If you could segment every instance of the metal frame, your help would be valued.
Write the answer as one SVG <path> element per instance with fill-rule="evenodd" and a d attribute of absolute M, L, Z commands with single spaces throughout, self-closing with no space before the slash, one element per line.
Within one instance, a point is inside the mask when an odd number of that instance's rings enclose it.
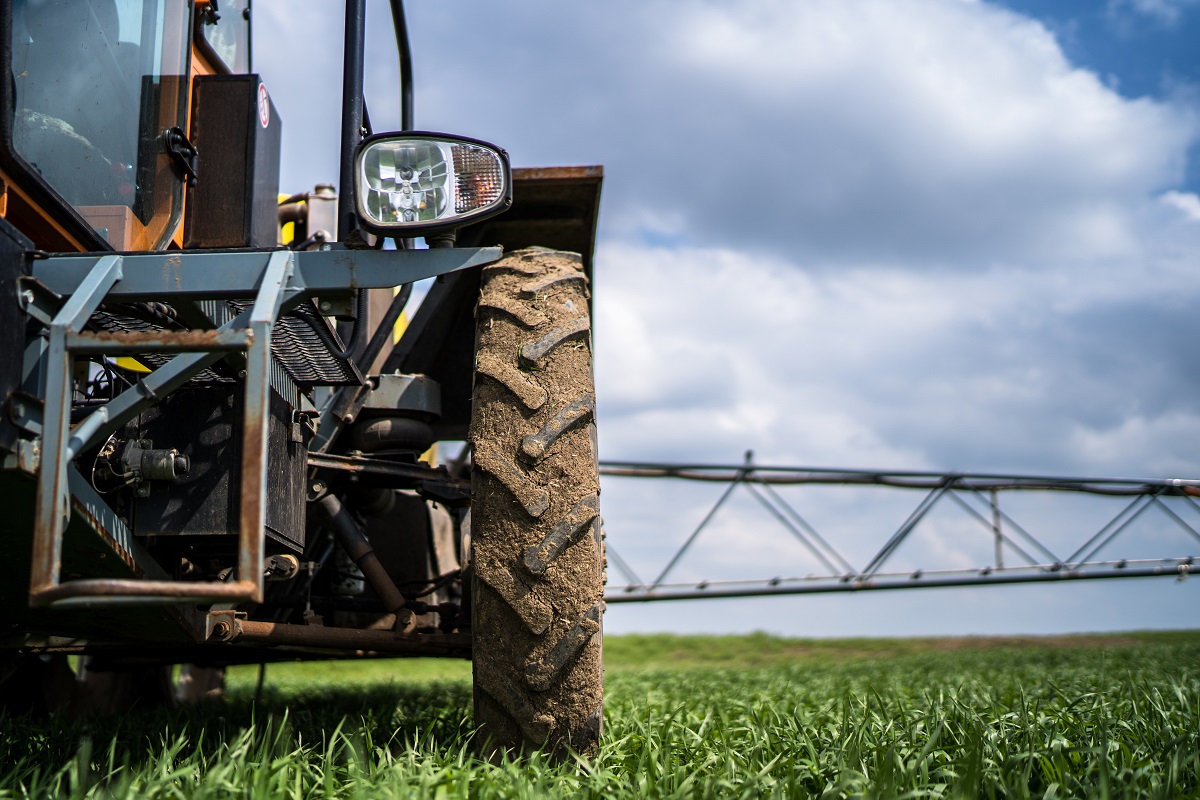
<path fill-rule="evenodd" d="M 608 587 L 605 602 L 617 603 L 1013 584 L 1144 577 L 1187 577 L 1200 559 L 1200 554 L 1146 559 L 1116 558 L 1097 560 L 1097 555 L 1152 506 L 1159 509 L 1175 525 L 1200 542 L 1200 532 L 1163 501 L 1170 497 L 1200 513 L 1200 480 L 1049 477 L 1013 475 L 823 469 L 755 465 L 749 452 L 744 464 L 737 466 L 601 462 L 601 475 L 624 478 L 669 479 L 726 483 L 726 488 L 652 581 L 643 581 L 614 548 L 613 535 L 606 540 L 608 557 L 628 583 Z M 761 579 L 667 583 L 667 578 L 738 487 L 743 487 L 828 570 L 825 574 Z M 778 486 L 808 484 L 891 487 L 925 491 L 918 503 L 861 568 L 856 568 L 774 489 Z M 1132 498 L 1127 504 L 1066 557 L 1059 556 L 999 507 L 1003 492 L 1078 492 L 1087 495 Z M 895 552 L 934 508 L 948 498 L 988 531 L 995 541 L 996 563 L 968 569 L 884 571 Z M 1023 562 L 1005 567 L 1002 560 L 1006 548 Z"/>
<path fill-rule="evenodd" d="M 340 193 L 337 238 L 344 242 L 357 227 L 357 193 L 354 178 L 354 158 L 358 144 L 367 132 L 365 125 L 364 68 L 366 13 L 366 0 L 346 0 L 344 36 L 342 112 L 341 120 L 339 181 Z"/>
<path fill-rule="evenodd" d="M 353 251 L 328 247 L 320 252 L 275 251 L 61 256 L 36 261 L 19 294 L 26 311 L 49 327 L 43 346 L 31 349 L 26 374 L 43 375 L 39 393 L 44 400 L 40 420 L 34 410 L 17 419 L 26 431 L 41 437 L 30 595 L 33 607 L 125 603 L 169 603 L 262 600 L 266 486 L 267 406 L 269 399 L 272 330 L 280 315 L 310 297 L 346 295 L 362 289 L 391 287 L 498 260 L 499 248 L 404 251 Z M 83 480 L 71 464 L 76 455 L 96 445 L 153 404 L 231 352 L 245 352 L 245 393 L 237 580 L 232 582 L 187 582 L 112 579 L 60 581 L 62 541 L 73 506 L 94 509 L 82 517 L 113 540 L 130 539 L 119 520 L 94 492 L 83 503 L 78 496 Z M 107 298 L 188 302 L 214 297 L 230 299 L 254 296 L 253 306 L 216 330 L 114 334 L 84 332 L 87 321 Z M 73 357 L 82 354 L 137 354 L 150 352 L 179 354 L 71 427 Z M 55 311 L 60 294 L 66 301 Z"/>

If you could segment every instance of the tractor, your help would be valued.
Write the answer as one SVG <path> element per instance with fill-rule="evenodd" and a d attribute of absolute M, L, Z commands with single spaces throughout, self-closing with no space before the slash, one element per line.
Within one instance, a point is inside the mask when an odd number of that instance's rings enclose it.
<path fill-rule="evenodd" d="M 0 543 L 0 703 L 7 712 L 104 710 L 135 703 L 175 703 L 220 692 L 225 666 L 311 659 L 443 656 L 472 659 L 476 740 L 486 753 L 544 747 L 559 753 L 593 751 L 601 733 L 604 546 L 598 496 L 590 282 L 602 171 L 599 167 L 513 169 L 503 148 L 464 136 L 412 130 L 412 61 L 402 0 L 388 2 L 400 68 L 401 131 L 374 132 L 363 92 L 366 0 L 346 0 L 338 183 L 280 194 L 281 113 L 251 62 L 250 0 L 2 0 L 0 7 L 0 254 Z M 429 286 L 416 311 L 405 310 L 421 280 Z"/>

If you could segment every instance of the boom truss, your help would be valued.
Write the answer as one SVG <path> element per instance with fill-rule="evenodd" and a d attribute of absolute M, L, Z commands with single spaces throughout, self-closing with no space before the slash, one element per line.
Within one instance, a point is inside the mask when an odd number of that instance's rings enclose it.
<path fill-rule="evenodd" d="M 750 452 L 741 466 L 625 462 L 601 462 L 601 474 L 610 478 L 713 482 L 726 485 L 718 499 L 651 580 L 643 580 L 614 547 L 613 536 L 608 539 L 608 560 L 626 582 L 607 587 L 606 603 L 619 603 L 1030 583 L 1146 577 L 1187 577 L 1200 553 L 1200 531 L 1185 516 L 1200 518 L 1200 480 L 1054 477 L 1017 475 L 833 469 L 756 465 Z M 796 577 L 672 582 L 667 581 L 724 505 L 739 488 L 750 495 L 823 567 L 819 572 Z M 871 556 L 857 565 L 781 496 L 777 486 L 826 485 L 909 489 L 921 497 L 908 515 L 877 545 Z M 897 569 L 893 555 L 937 506 L 955 504 L 995 542 L 993 562 L 963 569 Z M 1019 493 L 1066 493 L 1127 499 L 1103 524 L 1084 533 L 1071 549 L 1033 534 L 1001 507 L 1001 498 Z M 1100 557 L 1100 553 L 1128 540 L 1132 524 L 1151 511 L 1190 537 L 1192 553 L 1149 558 Z"/>

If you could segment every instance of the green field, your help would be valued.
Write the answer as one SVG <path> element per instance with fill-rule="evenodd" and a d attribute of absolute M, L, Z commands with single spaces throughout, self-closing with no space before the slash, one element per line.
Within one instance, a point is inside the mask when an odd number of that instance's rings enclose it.
<path fill-rule="evenodd" d="M 485 764 L 470 757 L 470 666 L 463 662 L 403 661 L 272 665 L 261 700 L 255 703 L 253 668 L 232 673 L 230 701 L 183 712 L 143 712 L 103 721 L 0 719 L 0 797 L 284 798 L 497 797 L 1027 796 L 1200 797 L 1200 632 L 1030 639 L 870 640 L 787 640 L 758 635 L 743 637 L 624 636 L 606 640 L 608 700 L 604 743 L 599 756 L 587 763 L 552 764 L 536 755 L 522 762 Z"/>

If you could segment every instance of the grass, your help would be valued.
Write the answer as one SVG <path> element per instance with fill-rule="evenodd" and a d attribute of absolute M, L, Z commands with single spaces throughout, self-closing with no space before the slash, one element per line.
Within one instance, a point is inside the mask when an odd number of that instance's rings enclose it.
<path fill-rule="evenodd" d="M 469 756 L 469 666 L 463 662 L 401 661 L 270 666 L 262 702 L 253 702 L 254 670 L 234 671 L 229 702 L 177 713 L 149 712 L 108 720 L 34 722 L 0 717 L 0 797 L 300 798 L 323 797 L 690 797 L 929 796 L 1046 797 L 1091 796 L 1200 797 L 1200 632 L 1053 639 L 801 641 L 765 637 L 610 637 L 605 646 L 609 676 L 605 739 L 600 754 L 589 763 L 550 764 L 541 758 L 490 765 Z"/>

